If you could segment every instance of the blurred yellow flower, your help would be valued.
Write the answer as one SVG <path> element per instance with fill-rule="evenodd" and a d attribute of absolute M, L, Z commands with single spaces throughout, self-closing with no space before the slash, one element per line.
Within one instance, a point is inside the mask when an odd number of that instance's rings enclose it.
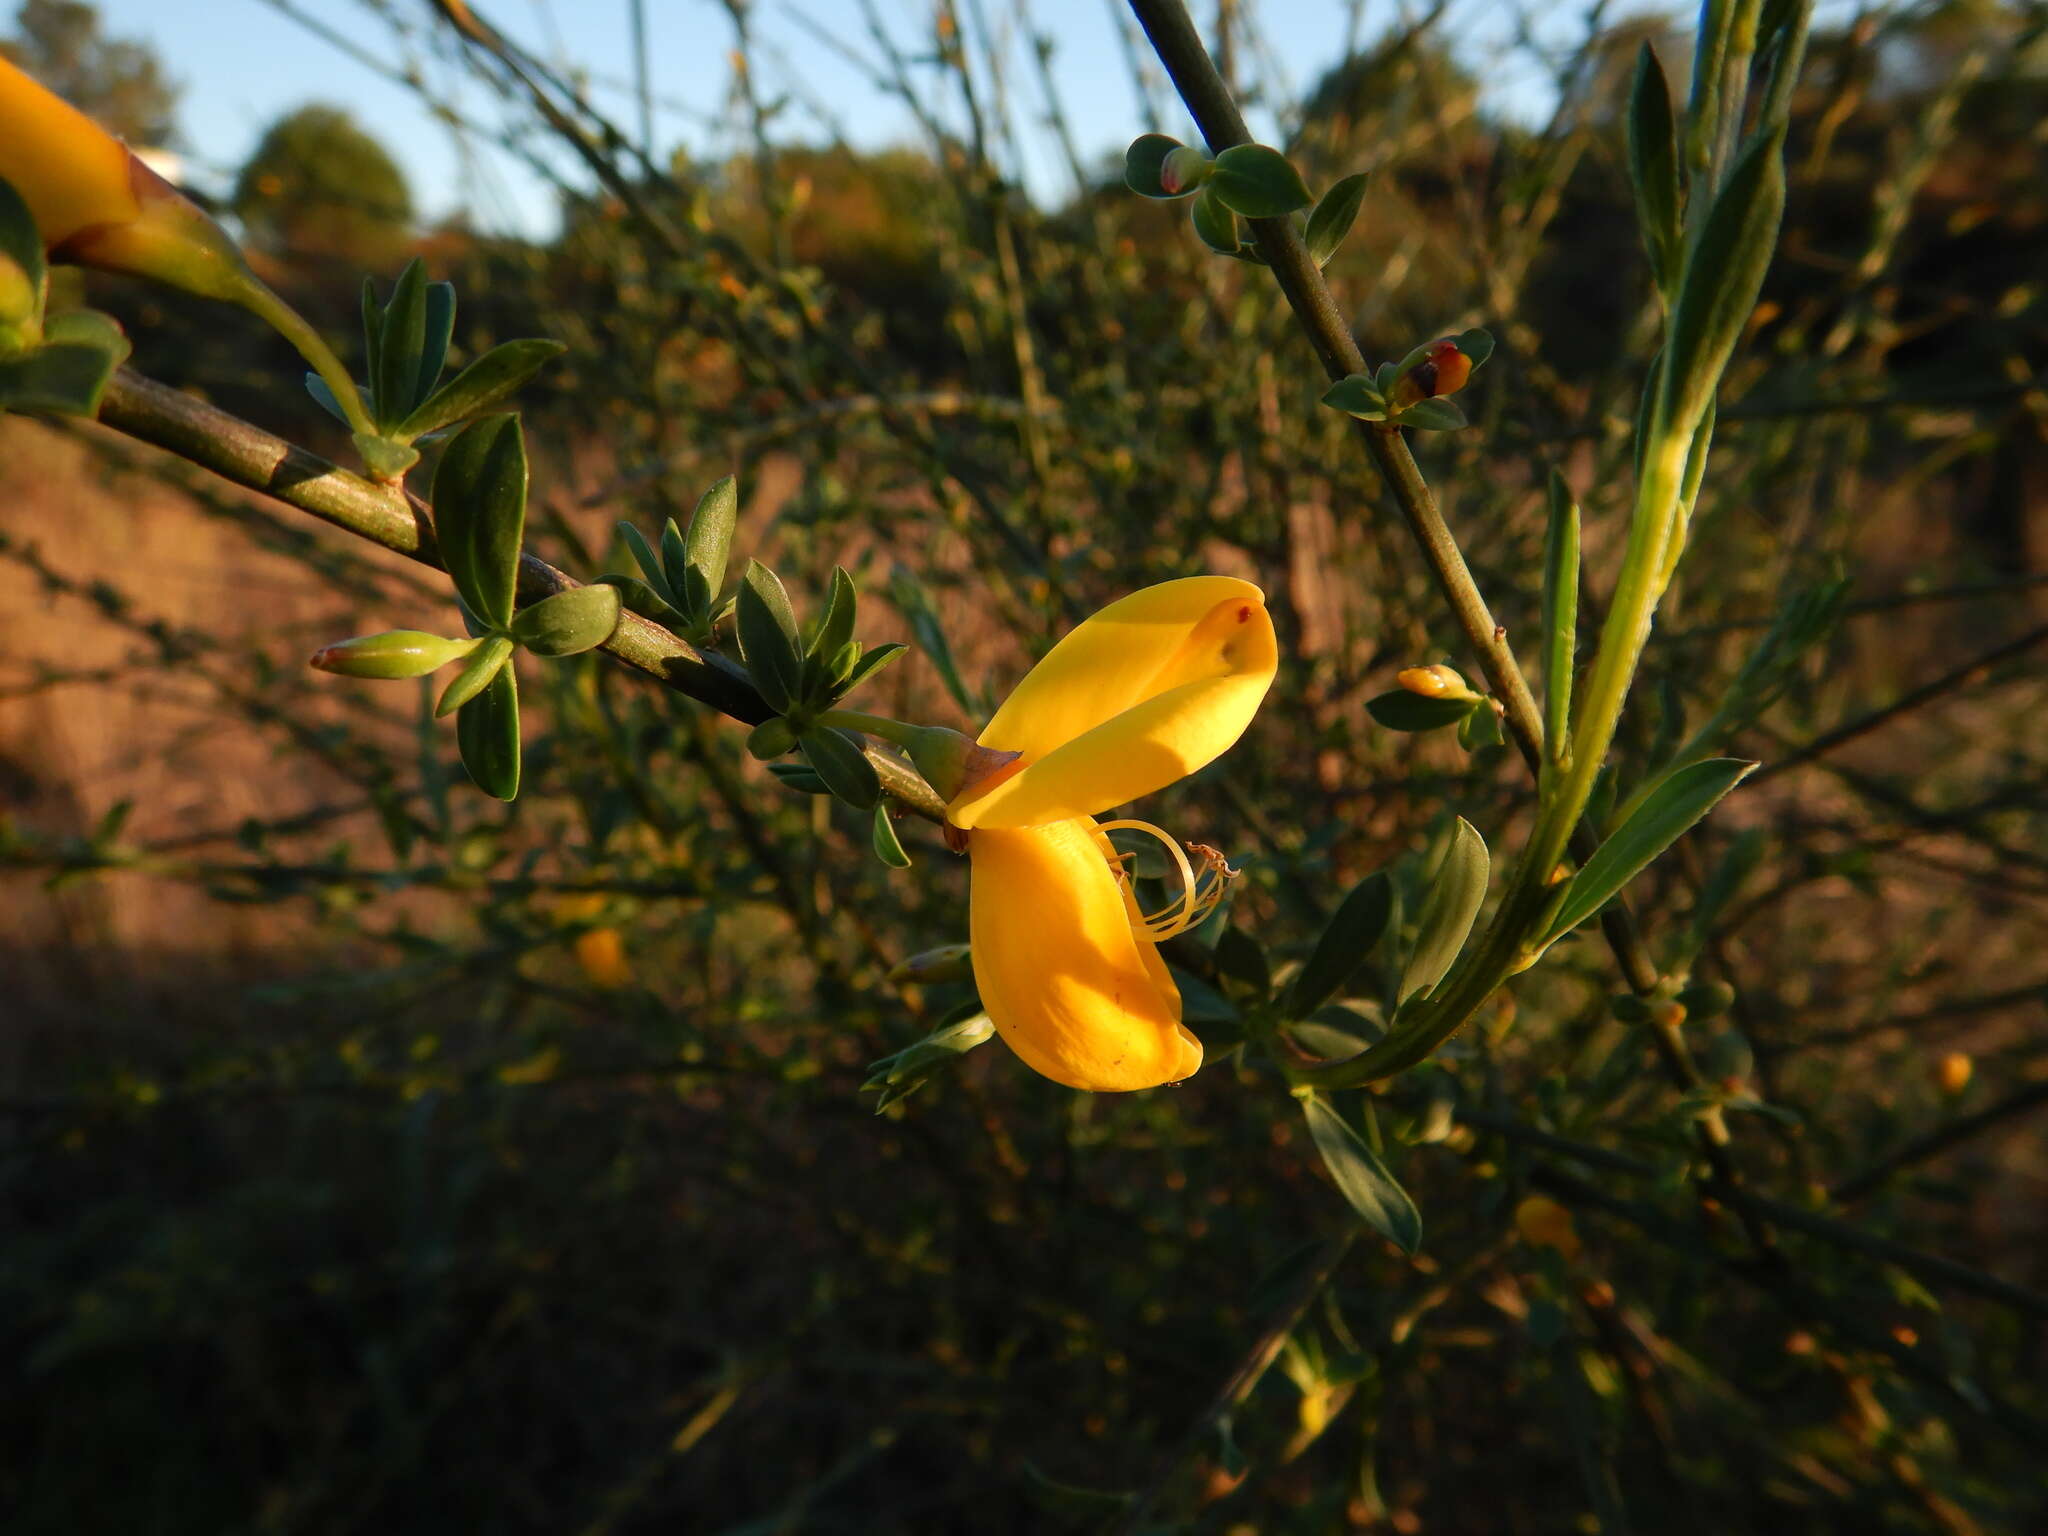
<path fill-rule="evenodd" d="M 1581 1247 L 1571 1212 L 1556 1201 L 1544 1195 L 1529 1195 L 1517 1205 L 1514 1215 L 1516 1228 L 1523 1241 L 1533 1247 L 1552 1247 L 1568 1260 L 1577 1257 Z"/>
<path fill-rule="evenodd" d="M 979 745 L 1020 756 L 957 794 L 948 809 L 951 823 L 969 833 L 971 959 L 982 1002 L 1002 1037 L 1033 1070 L 1078 1090 L 1123 1091 L 1180 1081 L 1202 1065 L 1201 1042 L 1181 1024 L 1180 997 L 1155 945 L 1199 921 L 1220 897 L 1228 874 L 1219 855 L 1198 849 L 1199 871 L 1178 844 L 1143 822 L 1096 823 L 1096 814 L 1174 782 L 1213 760 L 1240 738 L 1270 685 L 1278 662 L 1273 629 L 1259 587 L 1233 578 L 1207 575 L 1155 585 L 1115 602 L 1074 629 L 1025 677 L 979 737 Z M 1140 912 L 1123 862 L 1105 834 L 1122 826 L 1157 836 L 1179 868 L 1184 896 L 1161 914 Z"/>

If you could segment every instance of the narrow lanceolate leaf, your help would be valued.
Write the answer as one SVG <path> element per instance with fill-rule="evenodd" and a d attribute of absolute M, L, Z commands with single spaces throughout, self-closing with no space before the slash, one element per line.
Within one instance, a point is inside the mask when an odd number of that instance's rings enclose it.
<path fill-rule="evenodd" d="M 444 281 L 427 284 L 425 292 L 425 322 L 422 348 L 417 375 L 406 409 L 408 414 L 431 395 L 445 366 L 448 349 L 451 342 L 456 310 L 456 294 L 452 284 Z"/>
<path fill-rule="evenodd" d="M 1205 187 L 1195 199 L 1191 208 L 1191 220 L 1198 235 L 1209 248 L 1221 254 L 1234 255 L 1242 243 L 1239 233 L 1236 214 L 1222 202 L 1213 187 Z"/>
<path fill-rule="evenodd" d="M 1339 248 L 1353 226 L 1368 185 L 1368 176 L 1364 173 L 1356 173 L 1340 180 L 1328 189 L 1309 216 L 1305 232 L 1305 241 L 1312 257 L 1319 266 L 1326 264 Z"/>
<path fill-rule="evenodd" d="M 666 603 L 679 610 L 682 606 L 680 598 L 668 581 L 663 564 L 645 537 L 634 524 L 622 520 L 617 525 L 618 532 L 645 576 L 645 583 Z"/>
<path fill-rule="evenodd" d="M 1126 185 L 1141 196 L 1154 199 L 1167 199 L 1181 194 L 1167 192 L 1161 182 L 1161 171 L 1167 156 L 1181 145 L 1179 140 L 1163 134 L 1145 134 L 1132 141 L 1127 149 L 1124 174 Z"/>
<path fill-rule="evenodd" d="M 484 638 L 470 653 L 464 665 L 444 690 L 435 710 L 437 719 L 453 713 L 481 694 L 508 663 L 514 649 L 513 641 L 501 634 Z"/>
<path fill-rule="evenodd" d="M 739 590 L 736 627 L 742 655 L 758 690 L 776 712 L 785 713 L 802 699 L 803 670 L 796 621 L 785 589 L 773 572 L 756 561 L 749 563 Z"/>
<path fill-rule="evenodd" d="M 716 482 L 701 497 L 692 514 L 685 540 L 686 564 L 689 572 L 688 591 L 693 611 L 708 618 L 713 604 L 724 584 L 738 509 L 736 481 L 730 474 Z"/>
<path fill-rule="evenodd" d="M 903 848 L 887 806 L 878 803 L 875 808 L 872 835 L 872 848 L 879 860 L 890 867 L 901 869 L 911 867 L 911 860 Z"/>
<path fill-rule="evenodd" d="M 1365 878 L 1352 888 L 1319 938 L 1307 962 L 1294 977 L 1287 994 L 1287 1017 L 1301 1020 L 1341 991 L 1366 961 L 1389 925 L 1393 901 L 1392 882 L 1384 869 Z"/>
<path fill-rule="evenodd" d="M 366 356 L 365 365 L 365 377 L 373 386 L 379 370 L 384 310 L 383 303 L 378 299 L 374 279 L 365 275 L 361 290 L 361 313 Z"/>
<path fill-rule="evenodd" d="M 830 727 L 817 727 L 803 734 L 800 743 L 806 760 L 834 796 L 860 809 L 870 809 L 878 804 L 881 794 L 879 779 L 873 766 L 866 757 L 858 736 Z"/>
<path fill-rule="evenodd" d="M 1657 285 L 1668 297 L 1676 286 L 1682 242 L 1676 138 L 1671 97 L 1661 63 L 1647 41 L 1639 51 L 1630 97 L 1628 125 L 1628 154 L 1639 225 Z"/>
<path fill-rule="evenodd" d="M 1419 1249 L 1422 1233 L 1421 1217 L 1413 1201 L 1373 1151 L 1338 1112 L 1320 1096 L 1310 1094 L 1302 1100 L 1310 1132 L 1334 1183 L 1368 1227 L 1411 1255 Z"/>
<path fill-rule="evenodd" d="M 590 585 L 561 591 L 520 611 L 514 618 L 511 633 L 517 642 L 541 657 L 565 657 L 591 650 L 609 638 L 618 623 L 621 607 L 620 593 L 608 585 Z"/>
<path fill-rule="evenodd" d="M 521 756 L 517 689 L 513 668 L 504 665 L 482 692 L 458 713 L 458 743 L 463 764 L 475 784 L 486 793 L 506 802 L 517 797 L 521 773 Z"/>
<path fill-rule="evenodd" d="M 1282 152 L 1265 145 L 1249 144 L 1231 147 L 1216 157 L 1209 184 L 1227 207 L 1242 215 L 1252 218 L 1277 218 L 1310 205 L 1311 196 L 1298 171 Z"/>
<path fill-rule="evenodd" d="M 1576 630 L 1580 572 L 1580 511 L 1561 474 L 1554 467 L 1549 478 L 1542 600 L 1543 674 L 1547 752 L 1553 761 L 1562 762 L 1569 742 L 1576 645 Z"/>
<path fill-rule="evenodd" d="M 562 343 L 549 339 L 531 338 L 505 342 L 483 354 L 414 408 L 396 429 L 396 436 L 415 438 L 474 416 L 504 401 L 547 363 L 567 350 Z"/>
<path fill-rule="evenodd" d="M 828 665 L 852 638 L 857 619 L 858 595 L 852 579 L 843 568 L 835 567 L 831 580 L 827 609 L 807 649 L 808 654 Z"/>
<path fill-rule="evenodd" d="M 0 259 L 17 269 L 20 290 L 12 304 L 0 309 L 0 322 L 10 323 L 26 318 L 45 291 L 47 264 L 44 243 L 37 223 L 25 200 L 12 183 L 0 177 Z"/>
<path fill-rule="evenodd" d="M 844 679 L 834 684 L 836 696 L 843 696 L 850 692 L 905 651 L 908 647 L 899 642 L 886 642 L 857 657 L 847 671 Z"/>
<path fill-rule="evenodd" d="M 1542 942 L 1550 943 L 1593 915 L 1757 766 L 1755 762 L 1726 758 L 1706 760 L 1677 771 L 1659 785 L 1578 871 Z"/>
<path fill-rule="evenodd" d="M 434 519 L 442 561 L 463 601 L 485 624 L 502 628 L 510 623 L 525 511 L 528 473 L 521 428 L 516 415 L 498 415 L 480 419 L 464 429 L 449 445 L 435 471 L 433 482 Z"/>
<path fill-rule="evenodd" d="M 1474 701 L 1469 698 L 1431 698 L 1402 689 L 1397 689 L 1368 700 L 1367 709 L 1374 720 L 1387 729 L 1403 732 L 1421 732 L 1458 724 L 1472 710 Z"/>
<path fill-rule="evenodd" d="M 22 356 L 0 361 L 0 410 L 32 411 L 92 418 L 97 415 L 101 398 L 120 358 L 95 345 L 52 342 Z"/>
<path fill-rule="evenodd" d="M 1465 943 L 1485 897 L 1490 873 L 1490 857 L 1482 837 L 1470 823 L 1459 817 L 1444 858 L 1418 913 L 1418 933 L 1398 990 L 1398 1000 L 1404 1001 L 1433 987 L 1451 967 Z"/>
<path fill-rule="evenodd" d="M 391 431 L 404 421 L 415 404 L 413 396 L 426 338 L 426 282 L 423 263 L 416 257 L 401 273 L 383 313 L 378 352 L 378 367 L 372 380 L 377 422 L 381 430 Z"/>
<path fill-rule="evenodd" d="M 1690 434 L 1706 411 L 1737 342 L 1753 310 L 1773 253 L 1785 196 L 1781 132 L 1754 139 L 1733 168 L 1719 192 L 1685 268 L 1666 344 L 1660 417 L 1666 429 Z"/>

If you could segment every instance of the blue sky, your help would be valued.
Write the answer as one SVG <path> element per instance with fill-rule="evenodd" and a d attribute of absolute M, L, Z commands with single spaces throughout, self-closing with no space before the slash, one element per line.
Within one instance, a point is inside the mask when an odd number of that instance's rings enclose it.
<path fill-rule="evenodd" d="M 310 100 L 344 106 L 394 150 L 412 181 L 416 202 L 430 219 L 464 208 L 482 226 L 545 235 L 554 223 L 554 201 L 545 179 L 502 148 L 465 149 L 413 94 L 307 29 L 266 0 L 98 0 L 107 32 L 153 44 L 183 88 L 177 120 L 199 184 L 217 184 L 240 163 L 270 120 Z M 1035 193 L 1057 197 L 1071 182 L 1054 143 L 1038 128 L 1045 102 L 1026 39 L 1041 32 L 1056 42 L 1052 67 L 1082 153 L 1091 158 L 1109 154 L 1145 127 L 1126 55 L 1117 40 L 1118 0 L 982 0 L 961 8 L 1007 38 L 1014 117 L 1031 129 L 1017 149 L 1017 167 Z M 833 46 L 835 42 L 871 60 L 878 56 L 857 0 L 754 0 L 758 81 L 764 98 L 786 97 L 776 135 L 818 141 L 831 136 L 828 120 L 861 146 L 916 140 L 911 114 Z M 645 0 L 658 146 L 712 155 L 744 146 L 732 99 L 732 24 L 719 0 Z M 478 0 L 484 13 L 549 63 L 581 67 L 600 106 L 631 132 L 636 124 L 629 0 Z M 495 127 L 501 120 L 491 93 L 461 70 L 434 29 L 416 24 L 409 41 L 354 0 L 286 0 L 364 50 L 401 68 L 410 57 L 440 96 L 464 114 Z M 1345 50 L 1352 8 L 1341 0 L 1251 0 L 1271 54 L 1246 61 L 1288 89 L 1299 90 Z M 875 7 L 907 54 L 929 36 L 930 0 L 875 0 Z M 1506 8 L 1475 0 L 1454 32 L 1469 47 L 1486 48 L 1484 18 Z M 1501 81 L 1506 105 L 1540 111 L 1546 95 L 1526 73 Z M 1366 0 L 1364 30 L 1368 38 L 1410 7 L 1392 0 Z M 396 0 L 391 13 L 422 22 L 427 10 L 418 0 Z M 1580 9 L 1557 3 L 1551 13 L 1567 37 Z M 579 185 L 584 178 L 550 146 L 547 157 Z M 915 65 L 922 88 L 936 83 L 936 70 Z"/>

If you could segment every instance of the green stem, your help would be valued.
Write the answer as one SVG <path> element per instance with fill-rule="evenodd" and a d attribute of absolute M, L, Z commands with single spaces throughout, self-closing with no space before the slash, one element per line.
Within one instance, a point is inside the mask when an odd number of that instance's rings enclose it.
<path fill-rule="evenodd" d="M 376 428 L 361 398 L 356 382 L 321 335 L 275 292 L 250 273 L 237 296 L 237 301 L 283 336 L 324 381 L 345 414 L 352 432 L 376 436 Z"/>

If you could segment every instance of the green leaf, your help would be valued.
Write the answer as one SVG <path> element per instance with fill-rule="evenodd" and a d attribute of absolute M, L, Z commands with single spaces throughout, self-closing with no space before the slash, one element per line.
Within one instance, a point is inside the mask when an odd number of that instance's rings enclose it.
<path fill-rule="evenodd" d="M 1242 244 L 1235 214 L 1221 202 L 1213 186 L 1202 188 L 1191 205 L 1191 220 L 1198 235 L 1209 248 L 1221 254 L 1235 255 Z"/>
<path fill-rule="evenodd" d="M 1460 953 L 1486 896 L 1491 861 L 1484 840 L 1470 823 L 1460 817 L 1417 916 L 1418 932 L 1398 987 L 1399 1002 L 1428 991 L 1444 976 Z"/>
<path fill-rule="evenodd" d="M 632 556 L 645 575 L 645 584 L 670 607 L 680 612 L 683 604 L 675 588 L 669 583 L 664 565 L 640 530 L 630 522 L 622 520 L 617 525 L 617 530 Z"/>
<path fill-rule="evenodd" d="M 612 587 L 620 593 L 622 605 L 626 610 L 665 626 L 682 624 L 683 617 L 665 598 L 646 582 L 628 575 L 609 573 L 595 577 L 595 583 Z"/>
<path fill-rule="evenodd" d="M 105 389 L 120 357 L 94 343 L 59 343 L 46 344 L 24 355 L 0 362 L 0 410 L 30 411 L 95 418 Z"/>
<path fill-rule="evenodd" d="M 1261 144 L 1236 145 L 1216 156 L 1208 185 L 1231 210 L 1250 218 L 1276 218 L 1308 206 L 1312 200 L 1308 188 L 1291 162 L 1280 151 Z"/>
<path fill-rule="evenodd" d="M 426 281 L 423 261 L 415 257 L 402 271 L 383 313 L 379 339 L 378 366 L 372 380 L 376 420 L 380 429 L 388 433 L 396 430 L 416 404 L 414 393 L 426 342 Z"/>
<path fill-rule="evenodd" d="M 1352 374 L 1331 385 L 1321 397 L 1321 403 L 1348 414 L 1367 420 L 1385 420 L 1387 413 L 1387 401 L 1384 391 L 1372 377 L 1364 374 Z"/>
<path fill-rule="evenodd" d="M 621 609 L 620 594 L 610 585 L 595 584 L 562 590 L 516 613 L 511 628 L 512 637 L 532 652 L 543 657 L 563 657 L 582 653 L 604 643 L 617 627 Z"/>
<path fill-rule="evenodd" d="M 1686 263 L 1665 349 L 1660 419 L 1663 429 L 1689 434 L 1704 415 L 1759 295 L 1772 256 L 1785 196 L 1781 133 L 1755 138 L 1737 161 L 1718 195 Z"/>
<path fill-rule="evenodd" d="M 40 308 L 46 284 L 47 264 L 43 239 L 33 213 L 18 190 L 5 177 L 0 177 L 0 259 L 18 269 L 20 286 L 25 289 L 29 306 L 14 314 L 0 308 L 0 324 L 11 323 L 28 318 Z"/>
<path fill-rule="evenodd" d="M 1483 702 L 1473 705 L 1458 725 L 1457 738 L 1460 747 L 1469 752 L 1476 752 L 1488 747 L 1503 745 L 1504 740 L 1499 714 L 1490 703 Z"/>
<path fill-rule="evenodd" d="M 867 759 L 859 738 L 852 733 L 829 727 L 815 727 L 801 735 L 800 745 L 807 761 L 834 796 L 860 809 L 871 809 L 880 801 L 881 789 L 876 769 Z"/>
<path fill-rule="evenodd" d="M 514 650 L 513 640 L 505 636 L 494 635 L 486 638 L 471 651 L 465 664 L 444 690 L 435 710 L 436 717 L 441 718 L 461 708 L 480 694 L 507 665 Z"/>
<path fill-rule="evenodd" d="M 458 745 L 464 766 L 475 785 L 498 800 L 510 801 L 517 797 L 521 773 L 521 752 L 517 689 L 514 669 L 503 665 L 483 691 L 460 711 L 457 722 Z"/>
<path fill-rule="evenodd" d="M 304 384 L 309 394 L 322 409 L 344 425 L 349 425 L 347 415 L 325 381 L 316 373 L 309 371 L 304 374 Z"/>
<path fill-rule="evenodd" d="M 1179 140 L 1160 134 L 1145 134 L 1132 141 L 1126 150 L 1124 179 L 1127 186 L 1139 195 L 1156 200 L 1163 200 L 1186 194 L 1168 193 L 1161 183 L 1161 170 L 1168 154 L 1181 145 Z"/>
<path fill-rule="evenodd" d="M 687 553 L 682 533 L 673 517 L 665 519 L 660 542 L 661 568 L 669 588 L 680 596 L 683 606 L 694 614 L 699 606 L 692 599 Z"/>
<path fill-rule="evenodd" d="M 1651 45 L 1645 41 L 1639 50 L 1630 96 L 1627 128 L 1629 169 L 1634 191 L 1638 221 L 1654 277 L 1660 289 L 1669 295 L 1676 285 L 1682 244 L 1679 177 L 1673 108 L 1664 71 Z"/>
<path fill-rule="evenodd" d="M 834 566 L 827 608 L 807 649 L 807 655 L 828 666 L 838 653 L 852 638 L 857 619 L 858 595 L 851 577 L 844 569 Z"/>
<path fill-rule="evenodd" d="M 1431 698 L 1402 689 L 1397 689 L 1368 700 L 1367 709 L 1374 720 L 1387 729 L 1404 732 L 1421 732 L 1458 724 L 1475 707 L 1472 699 Z"/>
<path fill-rule="evenodd" d="M 395 429 L 395 436 L 414 439 L 479 414 L 514 393 L 547 363 L 568 349 L 561 343 L 550 339 L 530 338 L 505 342 L 486 352 L 414 408 Z"/>
<path fill-rule="evenodd" d="M 1311 1135 L 1336 1186 L 1367 1226 L 1411 1256 L 1419 1248 L 1422 1234 L 1421 1217 L 1411 1198 L 1380 1160 L 1340 1114 L 1319 1095 L 1309 1094 L 1301 1099 Z"/>
<path fill-rule="evenodd" d="M 1470 359 L 1471 370 L 1475 372 L 1490 359 L 1495 345 L 1493 336 L 1487 329 L 1474 327 L 1459 333 L 1452 338 L 1460 351 Z"/>
<path fill-rule="evenodd" d="M 797 626 L 785 588 L 771 570 L 757 561 L 751 561 L 742 577 L 737 606 L 737 635 L 745 664 L 764 700 L 780 714 L 803 702 L 803 668 Z"/>
<path fill-rule="evenodd" d="M 871 840 L 874 853 L 881 862 L 890 867 L 900 869 L 910 868 L 912 861 L 904 850 L 894 825 L 894 820 L 885 804 L 878 803 L 875 808 Z"/>
<path fill-rule="evenodd" d="M 692 617 L 707 624 L 713 615 L 713 607 L 725 580 L 738 509 L 736 480 L 729 475 L 714 483 L 700 498 L 692 514 L 685 540 L 685 563 L 690 576 L 683 590 L 690 599 Z"/>
<path fill-rule="evenodd" d="M 456 310 L 456 294 L 452 283 L 437 281 L 427 285 L 425 292 L 425 324 L 419 368 L 406 410 L 408 414 L 431 395 L 444 368 L 453 330 Z"/>
<path fill-rule="evenodd" d="M 132 345 L 120 323 L 112 316 L 94 309 L 79 309 L 48 317 L 43 328 L 44 345 L 60 344 L 93 347 L 110 355 L 116 364 L 126 360 L 132 351 Z"/>
<path fill-rule="evenodd" d="M 1358 882 L 1346 896 L 1318 939 L 1306 963 L 1293 979 L 1287 995 L 1286 1012 L 1290 1018 L 1301 1019 L 1338 993 L 1365 963 L 1388 926 L 1392 910 L 1392 884 L 1388 871 L 1380 870 Z"/>
<path fill-rule="evenodd" d="M 879 1092 L 882 1096 L 876 1107 L 878 1113 L 925 1083 L 938 1073 L 958 1064 L 963 1055 L 993 1038 L 994 1027 L 986 1012 L 976 1006 L 964 1017 L 946 1023 L 917 1042 L 871 1064 L 861 1092 Z"/>
<path fill-rule="evenodd" d="M 384 308 L 377 296 L 375 281 L 367 274 L 363 280 L 361 291 L 361 306 L 365 353 L 365 375 L 367 380 L 374 381 L 379 371 Z M 365 389 L 366 398 L 374 392 L 369 389 Z"/>
<path fill-rule="evenodd" d="M 786 787 L 797 791 L 817 795 L 828 795 L 831 791 L 807 763 L 793 763 L 771 762 L 768 766 L 769 771 Z"/>
<path fill-rule="evenodd" d="M 1271 991 L 1271 973 L 1263 946 L 1247 932 L 1233 925 L 1225 927 L 1216 940 L 1214 951 L 1218 974 L 1239 983 L 1256 998 L 1264 999 Z"/>
<path fill-rule="evenodd" d="M 501 628 L 510 624 L 524 524 L 528 469 L 519 419 L 510 414 L 485 417 L 469 425 L 451 441 L 435 470 L 432 486 L 433 511 L 441 558 L 462 600 L 485 624 Z"/>
<path fill-rule="evenodd" d="M 796 743 L 796 733 L 787 718 L 776 716 L 762 722 L 751 730 L 745 740 L 746 749 L 753 758 L 765 762 L 782 756 L 793 749 Z"/>
<path fill-rule="evenodd" d="M 1461 406 L 1454 400 L 1447 398 L 1425 398 L 1400 409 L 1393 419 L 1401 426 L 1419 430 L 1444 431 L 1461 429 L 1469 424 Z"/>
<path fill-rule="evenodd" d="M 1542 942 L 1553 942 L 1596 913 L 1631 880 L 1758 766 L 1755 762 L 1721 758 L 1710 759 L 1679 770 L 1661 782 L 1573 877 L 1566 896 Z"/>
<path fill-rule="evenodd" d="M 871 676 L 908 649 L 901 642 L 885 642 L 860 656 L 848 671 L 843 682 L 835 684 L 835 697 L 842 697 L 851 692 Z"/>
<path fill-rule="evenodd" d="M 1553 467 L 1549 477 L 1542 594 L 1543 682 L 1545 706 L 1546 752 L 1552 761 L 1563 762 L 1568 751 L 1575 666 L 1577 616 L 1580 575 L 1580 512 L 1561 473 Z"/>
<path fill-rule="evenodd" d="M 1305 240 L 1312 258 L 1320 266 L 1325 265 L 1339 248 L 1353 226 L 1368 186 L 1369 177 L 1364 173 L 1354 173 L 1331 186 L 1317 203 L 1307 221 Z"/>
<path fill-rule="evenodd" d="M 898 565 L 891 572 L 890 599 L 907 621 L 920 648 L 932 662 L 949 694 L 965 713 L 973 715 L 981 714 L 982 708 L 962 679 L 930 591 L 920 578 L 906 566 Z"/>

